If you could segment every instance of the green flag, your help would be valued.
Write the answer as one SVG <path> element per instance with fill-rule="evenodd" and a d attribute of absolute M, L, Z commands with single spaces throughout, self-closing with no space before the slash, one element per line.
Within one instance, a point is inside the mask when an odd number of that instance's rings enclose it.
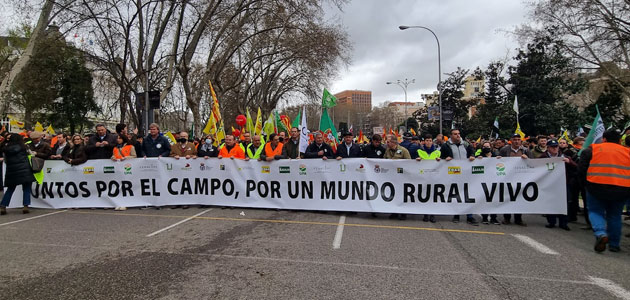
<path fill-rule="evenodd" d="M 324 109 L 333 107 L 337 105 L 337 100 L 325 87 L 323 91 L 322 106 Z"/>
<path fill-rule="evenodd" d="M 189 133 L 189 139 L 194 139 L 195 137 L 194 122 L 194 120 L 191 125 L 191 127 Z"/>
<path fill-rule="evenodd" d="M 599 112 L 597 104 L 596 106 L 597 114 L 594 120 L 589 133 L 584 142 L 582 149 L 579 153 L 580 155 L 583 150 L 587 148 L 592 144 L 601 143 L 605 129 L 604 124 Z"/>
<path fill-rule="evenodd" d="M 301 117 L 301 111 L 300 113 L 299 111 L 297 116 L 293 121 L 291 125 L 291 126 L 299 129 Z"/>
<path fill-rule="evenodd" d="M 338 134 L 336 129 L 331 119 L 328 114 L 327 110 L 325 108 L 322 113 L 321 119 L 320 122 L 320 131 L 326 133 L 329 129 L 337 141 L 338 139 Z"/>

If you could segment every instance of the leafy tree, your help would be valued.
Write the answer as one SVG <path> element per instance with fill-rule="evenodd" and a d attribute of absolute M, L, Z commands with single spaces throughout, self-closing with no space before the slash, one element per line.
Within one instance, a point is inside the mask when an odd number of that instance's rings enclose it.
<path fill-rule="evenodd" d="M 521 49 L 516 57 L 517 65 L 509 67 L 510 78 L 507 83 L 512 84 L 512 93 L 518 97 L 520 115 L 519 119 L 522 130 L 529 135 L 553 133 L 559 132 L 561 127 L 576 128 L 580 122 L 579 113 L 575 107 L 567 104 L 565 100 L 569 95 L 581 92 L 585 89 L 587 82 L 575 70 L 573 62 L 570 58 L 564 56 L 560 45 L 549 36 L 536 38 L 533 43 L 528 44 L 526 49 Z"/>
<path fill-rule="evenodd" d="M 596 105 L 599 109 L 600 114 L 606 127 L 612 125 L 616 128 L 620 128 L 624 126 L 625 122 L 625 119 L 621 112 L 623 104 L 623 90 L 617 85 L 611 82 L 606 86 L 604 91 L 598 98 L 596 102 L 586 107 L 584 111 L 584 114 L 587 119 L 591 119 L 597 114 Z"/>
<path fill-rule="evenodd" d="M 32 125 L 34 116 L 41 117 L 57 128 L 69 128 L 72 133 L 86 125 L 91 125 L 87 113 L 99 110 L 93 98 L 92 75 L 85 65 L 85 61 L 80 51 L 66 43 L 59 34 L 52 31 L 42 41 L 37 44 L 31 58 L 15 81 L 12 96 L 14 100 L 25 112 L 25 121 L 27 126 Z"/>
<path fill-rule="evenodd" d="M 467 121 L 468 117 L 468 112 L 473 103 L 468 101 L 463 101 L 462 99 L 464 95 L 463 91 L 465 83 L 465 80 L 470 70 L 459 68 L 458 66 L 457 70 L 451 73 L 447 73 L 448 77 L 443 83 L 442 96 L 442 102 L 443 112 L 449 109 L 453 111 L 452 121 L 447 121 L 446 118 L 443 122 L 444 130 L 445 132 L 454 125 L 456 127 L 463 127 L 463 123 Z"/>

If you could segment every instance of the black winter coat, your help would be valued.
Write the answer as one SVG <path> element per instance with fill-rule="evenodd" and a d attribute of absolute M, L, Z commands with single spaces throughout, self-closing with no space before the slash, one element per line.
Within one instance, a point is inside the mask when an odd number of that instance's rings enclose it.
<path fill-rule="evenodd" d="M 313 142 L 308 146 L 304 155 L 304 158 L 323 158 L 321 157 L 325 156 L 328 158 L 333 158 L 334 154 L 332 149 L 330 145 L 326 143 L 322 143 L 321 146 L 317 146 L 317 144 Z M 320 151 L 324 151 L 324 154 L 321 156 L 317 153 Z"/>
<path fill-rule="evenodd" d="M 85 146 L 81 145 L 76 145 L 72 147 L 72 148 L 66 155 L 62 157 L 65 162 L 70 164 L 73 165 L 77 165 L 85 163 L 87 161 L 88 157 L 85 151 Z M 72 159 L 72 160 L 71 164 L 68 160 Z"/>
<path fill-rule="evenodd" d="M 111 159 L 113 153 L 113 149 L 116 145 L 117 141 L 117 135 L 108 132 L 102 140 L 98 135 L 92 136 L 89 140 L 86 146 L 85 151 L 88 155 L 88 159 Z M 96 147 L 96 142 L 106 141 L 109 143 L 105 146 L 101 147 Z"/>
<path fill-rule="evenodd" d="M 23 184 L 29 184 L 35 181 L 35 180 L 28 157 L 27 150 L 16 144 L 5 147 L 3 151 L 4 161 L 6 165 L 4 185 L 6 187 L 15 186 Z"/>
<path fill-rule="evenodd" d="M 339 157 L 346 158 L 350 158 L 363 157 L 363 155 L 362 150 L 358 144 L 353 143 L 350 148 L 350 152 L 348 155 L 348 150 L 345 143 L 340 143 L 342 144 L 337 145 L 337 156 Z"/>

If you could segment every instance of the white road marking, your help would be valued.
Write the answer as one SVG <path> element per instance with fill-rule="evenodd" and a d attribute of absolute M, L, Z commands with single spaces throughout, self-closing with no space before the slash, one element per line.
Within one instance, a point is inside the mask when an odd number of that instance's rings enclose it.
<path fill-rule="evenodd" d="M 151 237 L 160 233 L 166 231 L 179 225 L 193 219 L 202 215 L 209 211 L 213 210 L 211 209 L 209 209 L 204 211 L 178 222 L 156 231 L 147 235 L 146 237 Z"/>
<path fill-rule="evenodd" d="M 529 237 L 525 235 L 516 234 L 512 234 L 513 236 L 529 246 L 540 252 L 544 254 L 555 255 L 559 255 L 559 253 Z"/>
<path fill-rule="evenodd" d="M 68 210 L 60 210 L 62 211 L 58 211 L 41 215 L 27 218 L 22 219 L 14 221 L 3 223 L 0 224 L 0 227 L 8 225 L 22 222 L 35 219 L 44 217 L 60 213 L 66 212 Z"/>
<path fill-rule="evenodd" d="M 333 242 L 333 249 L 339 249 L 341 245 L 341 242 L 343 234 L 344 227 L 346 216 L 344 215 L 342 215 L 339 220 L 339 224 L 338 224 L 335 236 Z"/>
<path fill-rule="evenodd" d="M 595 285 L 600 287 L 619 298 L 622 299 L 630 300 L 630 291 L 627 290 L 613 282 L 607 279 L 600 278 L 588 276 L 589 280 Z"/>

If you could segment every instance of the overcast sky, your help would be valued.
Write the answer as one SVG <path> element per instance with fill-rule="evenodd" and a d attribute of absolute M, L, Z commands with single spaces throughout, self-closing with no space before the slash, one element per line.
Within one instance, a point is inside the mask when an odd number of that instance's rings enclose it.
<path fill-rule="evenodd" d="M 385 85 L 387 81 L 409 78 L 417 81 L 408 87 L 408 101 L 421 101 L 420 94 L 434 91 L 438 81 L 437 44 L 432 34 L 424 29 L 409 29 L 402 31 L 397 28 L 401 25 L 421 25 L 431 28 L 438 36 L 441 46 L 442 73 L 451 72 L 458 67 L 473 69 L 478 66 L 485 68 L 491 61 L 515 56 L 518 45 L 515 39 L 505 33 L 525 21 L 525 4 L 519 0 L 481 0 L 477 1 L 461 0 L 384 1 L 372 0 L 355 0 L 344 7 L 343 12 L 331 9 L 326 18 L 339 21 L 346 30 L 353 45 L 351 56 L 352 61 L 347 69 L 342 69 L 337 77 L 332 82 L 330 91 L 334 93 L 355 89 L 372 91 L 372 104 L 375 106 L 385 101 L 404 101 L 403 89 L 396 85 Z"/>

